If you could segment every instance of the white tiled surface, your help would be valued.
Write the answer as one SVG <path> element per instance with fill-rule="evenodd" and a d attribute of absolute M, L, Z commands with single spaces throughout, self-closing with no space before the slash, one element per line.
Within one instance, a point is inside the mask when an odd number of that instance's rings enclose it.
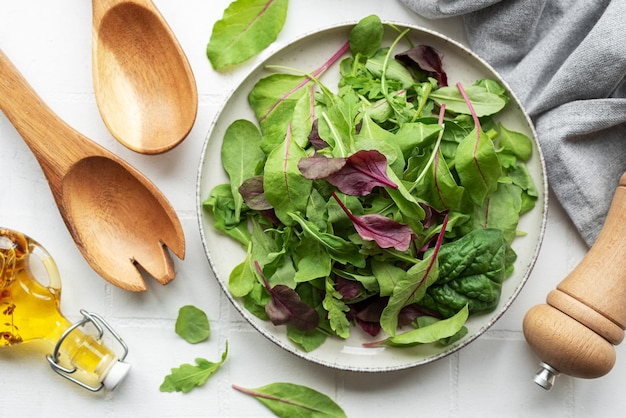
<path fill-rule="evenodd" d="M 178 147 L 165 155 L 144 156 L 125 149 L 110 136 L 97 112 L 91 81 L 91 6 L 86 0 L 0 0 L 0 46 L 41 96 L 68 124 L 125 158 L 151 178 L 173 203 L 185 227 L 188 250 L 186 260 L 176 262 L 178 277 L 166 287 L 150 282 L 148 293 L 132 294 L 111 286 L 94 273 L 80 255 L 63 224 L 37 162 L 4 115 L 0 117 L 0 171 L 4 178 L 0 204 L 0 224 L 29 234 L 47 247 L 57 261 L 63 278 L 62 310 L 69 319 L 78 320 L 81 307 L 104 315 L 130 346 L 128 360 L 134 368 L 117 392 L 92 394 L 58 377 L 49 368 L 42 355 L 27 347 L 0 350 L 2 416 L 131 417 L 267 417 L 272 415 L 255 400 L 231 389 L 231 384 L 254 387 L 282 380 L 309 386 L 332 396 L 350 417 L 411 416 L 464 417 L 605 417 L 626 409 L 626 398 L 619 392 L 626 367 L 623 349 L 618 347 L 618 363 L 608 376 L 588 381 L 560 377 L 551 393 L 543 390 L 530 381 L 538 362 L 524 341 L 521 329 L 522 316 L 532 306 L 543 301 L 546 295 L 580 259 L 586 250 L 556 201 L 552 199 L 544 245 L 531 278 L 512 307 L 490 331 L 455 355 L 422 367 L 386 374 L 359 374 L 337 371 L 308 363 L 282 351 L 251 328 L 230 305 L 213 278 L 200 241 L 195 210 L 195 183 L 200 151 L 211 122 L 227 94 L 267 52 L 233 72 L 219 74 L 211 69 L 204 52 L 214 23 L 231 0 L 154 0 L 184 47 L 195 73 L 200 94 L 198 119 L 189 137 Z M 298 35 L 335 22 L 358 19 L 373 12 L 385 19 L 421 24 L 463 41 L 462 30 L 457 21 L 424 22 L 395 0 L 292 0 L 286 25 L 274 48 Z M 201 356 L 217 362 L 227 339 L 230 347 L 228 361 L 206 385 L 187 394 L 159 392 L 159 385 L 172 368 Z M 191 303 L 206 311 L 213 327 L 210 341 L 197 345 L 188 345 L 172 332 L 179 307 Z"/>

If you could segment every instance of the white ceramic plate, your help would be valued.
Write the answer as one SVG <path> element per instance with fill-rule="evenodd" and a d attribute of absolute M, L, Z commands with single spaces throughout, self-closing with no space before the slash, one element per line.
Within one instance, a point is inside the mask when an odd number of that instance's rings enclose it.
<path fill-rule="evenodd" d="M 203 210 L 202 203 L 215 185 L 229 182 L 220 162 L 220 150 L 225 129 L 234 121 L 241 118 L 256 121 L 247 101 L 247 95 L 258 80 L 271 73 L 263 67 L 267 64 L 279 64 L 312 72 L 321 65 L 346 42 L 350 30 L 356 22 L 351 22 L 311 33 L 290 43 L 272 55 L 251 72 L 247 78 L 233 91 L 214 121 L 203 148 L 198 174 L 197 205 L 201 236 L 207 257 L 215 276 L 235 307 L 250 324 L 271 341 L 288 351 L 304 359 L 336 369 L 372 372 L 398 370 L 431 362 L 453 353 L 477 338 L 496 322 L 515 299 L 528 277 L 536 260 L 544 233 L 547 210 L 547 184 L 543 159 L 532 124 L 514 96 L 498 119 L 509 129 L 524 133 L 533 139 L 536 146 L 528 166 L 539 192 L 539 198 L 534 209 L 522 217 L 518 228 L 528 234 L 516 239 L 512 245 L 518 256 L 514 274 L 504 282 L 500 303 L 492 313 L 471 316 L 466 325 L 469 331 L 463 339 L 446 347 L 431 344 L 408 348 L 393 348 L 389 347 L 363 348 L 362 343 L 373 340 L 356 328 L 348 340 L 330 338 L 319 348 L 309 353 L 302 351 L 287 339 L 285 326 L 277 327 L 252 315 L 228 292 L 228 278 L 232 269 L 244 259 L 245 252 L 238 243 L 217 231 L 213 226 L 212 217 Z M 444 54 L 443 65 L 451 85 L 457 82 L 469 85 L 479 79 L 490 78 L 508 86 L 488 64 L 460 44 L 444 36 L 422 28 L 411 27 L 411 37 L 415 43 L 430 45 Z M 330 89 L 336 86 L 336 64 L 321 78 Z M 387 46 L 398 33 L 387 30 Z M 401 52 L 407 45 L 397 46 L 395 52 Z M 409 27 L 404 24 L 394 23 L 397 28 Z"/>

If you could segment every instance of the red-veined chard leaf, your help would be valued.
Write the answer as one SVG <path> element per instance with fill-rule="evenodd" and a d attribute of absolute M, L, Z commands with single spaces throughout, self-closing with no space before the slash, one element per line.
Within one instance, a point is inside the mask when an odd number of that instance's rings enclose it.
<path fill-rule="evenodd" d="M 278 146 L 268 155 L 264 170 L 263 183 L 265 198 L 273 206 L 276 216 L 286 225 L 293 225 L 293 220 L 287 213 L 294 212 L 304 213 L 306 209 L 310 192 L 313 184 L 303 177 L 298 168 L 298 162 L 307 155 L 302 148 L 291 139 L 291 132 L 289 128 L 282 144 Z"/>
<path fill-rule="evenodd" d="M 213 27 L 211 37 L 206 49 L 207 55 L 214 69 L 219 70 L 241 63 L 256 55 L 274 42 L 282 29 L 286 20 L 288 5 L 288 0 L 236 0 L 230 4 L 223 14 L 222 18 L 215 23 Z"/>
<path fill-rule="evenodd" d="M 298 168 L 304 177 L 310 180 L 324 179 L 335 186 L 343 193 L 355 196 L 366 196 L 375 186 L 397 188 L 397 185 L 390 180 L 387 174 L 387 158 L 377 150 L 361 150 L 346 158 L 334 158 L 312 157 L 303 158 L 298 164 Z"/>
<path fill-rule="evenodd" d="M 461 84 L 458 82 L 457 87 L 460 93 L 465 100 L 474 120 L 475 127 L 466 138 L 462 140 L 457 149 L 457 154 L 455 158 L 455 166 L 462 186 L 464 186 L 471 201 L 478 206 L 482 206 L 487 196 L 495 191 L 497 187 L 498 181 L 502 173 L 502 168 L 492 140 L 485 134 L 481 128 L 480 122 L 471 102 Z"/>
<path fill-rule="evenodd" d="M 284 418 L 291 418 L 295 417 L 308 418 L 347 418 L 345 412 L 328 396 L 313 389 L 300 385 L 289 383 L 279 382 L 252 389 L 245 388 L 235 385 L 231 386 L 235 389 L 243 393 L 254 397 L 274 413 L 277 417 Z"/>
<path fill-rule="evenodd" d="M 382 248 L 394 248 L 399 251 L 407 251 L 414 236 L 412 229 L 407 225 L 395 221 L 387 217 L 377 214 L 370 214 L 358 216 L 353 215 L 333 191 L 332 195 L 342 209 L 350 219 L 359 235 L 365 240 L 374 241 Z"/>
<path fill-rule="evenodd" d="M 428 287 L 438 279 L 438 252 L 441 247 L 447 224 L 448 216 L 446 215 L 434 249 L 429 256 L 422 260 L 417 261 L 414 265 L 407 270 L 406 275 L 397 282 L 390 297 L 387 305 L 383 311 L 381 316 L 380 323 L 383 330 L 390 336 L 395 336 L 398 325 L 398 319 L 402 308 L 411 304 L 419 302 L 425 294 Z"/>
<path fill-rule="evenodd" d="M 258 81 L 248 95 L 248 100 L 260 125 L 264 137 L 262 147 L 265 152 L 269 153 L 283 138 L 288 125 L 292 125 L 292 134 L 298 143 L 302 146 L 307 142 L 313 123 L 316 118 L 314 114 L 314 81 L 306 75 L 283 74 L 279 73 L 270 75 Z M 322 74 L 349 49 L 347 41 L 333 56 L 317 69 L 310 74 L 314 77 L 318 77 Z"/>
<path fill-rule="evenodd" d="M 443 55 L 436 49 L 430 46 L 424 45 L 418 45 L 402 53 L 398 54 L 394 57 L 409 66 L 417 66 L 420 70 L 424 71 L 437 80 L 440 87 L 448 86 L 447 75 L 443 68 L 442 61 Z"/>
<path fill-rule="evenodd" d="M 287 325 L 292 326 L 302 331 L 312 331 L 318 326 L 319 320 L 319 316 L 316 310 L 312 308 L 303 301 L 295 290 L 281 284 L 271 286 L 265 277 L 259 264 L 255 260 L 255 265 L 258 272 L 261 277 L 266 288 L 272 299 L 265 305 L 265 310 L 269 318 L 274 325 Z"/>

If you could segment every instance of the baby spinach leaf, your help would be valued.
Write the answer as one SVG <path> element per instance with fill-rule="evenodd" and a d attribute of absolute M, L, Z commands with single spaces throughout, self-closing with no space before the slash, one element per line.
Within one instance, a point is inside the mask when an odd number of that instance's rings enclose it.
<path fill-rule="evenodd" d="M 286 20 L 288 0 L 236 0 L 230 4 L 224 12 L 223 17 L 214 24 L 209 42 L 206 49 L 207 55 L 214 69 L 221 70 L 227 67 L 241 63 L 257 54 L 274 42 L 282 29 Z"/>
<path fill-rule="evenodd" d="M 233 388 L 243 393 L 254 397 L 274 413 L 277 417 L 284 418 L 291 418 L 295 417 L 308 418 L 347 418 L 345 412 L 330 398 L 326 395 L 305 386 L 289 383 L 277 382 L 253 389 L 244 388 L 233 384 Z"/>
<path fill-rule="evenodd" d="M 451 316 L 467 304 L 471 313 L 488 311 L 494 309 L 498 302 L 503 281 L 510 273 L 510 269 L 515 259 L 515 254 L 504 238 L 502 231 L 495 229 L 476 229 L 454 241 L 443 245 L 439 252 L 439 268 L 440 278 L 437 283 L 429 287 L 427 294 L 420 303 L 427 308 L 435 312 L 439 312 L 445 317 Z"/>
<path fill-rule="evenodd" d="M 204 385 L 208 380 L 220 367 L 226 361 L 228 350 L 228 343 L 226 343 L 226 347 L 219 362 L 211 362 L 202 358 L 195 358 L 196 365 L 188 364 L 182 364 L 180 367 L 171 369 L 171 374 L 166 376 L 159 389 L 162 392 L 174 392 L 174 391 L 186 393 L 197 387 Z"/>
<path fill-rule="evenodd" d="M 355 56 L 358 54 L 368 57 L 373 56 L 380 47 L 384 32 L 384 27 L 379 17 L 375 15 L 370 15 L 360 20 L 351 31 L 349 36 L 350 48 L 351 52 Z"/>
<path fill-rule="evenodd" d="M 257 128 L 252 122 L 245 120 L 238 120 L 229 125 L 225 133 L 221 149 L 221 159 L 223 166 L 229 177 L 233 199 L 235 204 L 234 215 L 237 219 L 240 215 L 241 207 L 243 203 L 243 198 L 239 192 L 239 188 L 245 180 L 256 175 L 256 171 L 266 156 L 260 148 L 261 136 Z"/>
<path fill-rule="evenodd" d="M 532 155 L 532 141 L 524 134 L 506 129 L 501 123 L 499 126 L 500 129 L 499 142 L 500 151 L 510 153 L 523 161 L 528 161 Z"/>
<path fill-rule="evenodd" d="M 210 337 L 210 326 L 208 318 L 205 312 L 192 305 L 185 305 L 179 309 L 178 315 L 175 325 L 175 333 L 188 342 L 194 344 L 204 341 Z"/>
<path fill-rule="evenodd" d="M 303 177 L 298 168 L 298 161 L 307 156 L 303 149 L 291 140 L 290 130 L 288 129 L 287 134 L 282 144 L 276 148 L 268 155 L 264 170 L 263 187 L 267 201 L 272 205 L 279 220 L 286 225 L 293 225 L 293 220 L 287 213 L 294 212 L 305 213 L 310 192 L 312 186 L 311 182 Z"/>
<path fill-rule="evenodd" d="M 287 336 L 289 340 L 293 342 L 303 349 L 306 352 L 311 352 L 318 348 L 326 341 L 327 335 L 323 332 L 319 330 L 315 330 L 306 332 L 297 329 L 293 327 L 287 327 Z"/>

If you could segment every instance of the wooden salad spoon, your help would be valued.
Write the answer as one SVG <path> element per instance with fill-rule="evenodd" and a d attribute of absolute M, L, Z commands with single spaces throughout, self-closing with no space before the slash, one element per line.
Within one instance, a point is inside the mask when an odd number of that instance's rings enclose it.
<path fill-rule="evenodd" d="M 118 141 L 130 149 L 145 154 L 155 154 L 167 151 L 179 144 L 189 133 L 197 116 L 198 94 L 194 76 L 186 56 L 170 28 L 151 0 L 92 0 L 93 21 L 92 25 L 92 67 L 95 96 L 102 119 L 110 132 Z"/>
<path fill-rule="evenodd" d="M 0 49 L 0 107 L 23 138 L 37 159 L 46 177 L 61 215 L 71 235 L 85 259 L 98 274 L 120 288 L 132 291 L 146 291 L 146 286 L 137 264 L 164 285 L 175 277 L 175 270 L 167 248 L 180 258 L 184 258 L 185 250 L 184 236 L 180 222 L 174 210 L 156 186 L 143 175 L 123 160 L 82 135 L 58 117 L 39 97 Z"/>

